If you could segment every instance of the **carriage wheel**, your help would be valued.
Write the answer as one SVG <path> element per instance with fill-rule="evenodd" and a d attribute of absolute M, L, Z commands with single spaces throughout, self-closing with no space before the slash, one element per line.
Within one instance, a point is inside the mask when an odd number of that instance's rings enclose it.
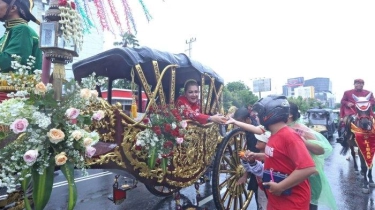
<path fill-rule="evenodd" d="M 151 185 L 146 185 L 145 183 L 145 186 L 149 192 L 156 196 L 161 197 L 167 197 L 172 195 L 177 191 L 181 189 L 179 188 L 170 188 L 165 186 L 159 185 L 161 186 Z"/>
<path fill-rule="evenodd" d="M 246 172 L 240 162 L 238 152 L 246 148 L 246 134 L 242 129 L 237 128 L 228 133 L 218 147 L 214 163 L 212 181 L 212 185 L 213 197 L 216 207 L 221 210 L 228 209 L 247 209 L 254 193 L 253 191 L 247 189 L 247 183 L 237 185 L 236 183 L 241 176 Z"/>

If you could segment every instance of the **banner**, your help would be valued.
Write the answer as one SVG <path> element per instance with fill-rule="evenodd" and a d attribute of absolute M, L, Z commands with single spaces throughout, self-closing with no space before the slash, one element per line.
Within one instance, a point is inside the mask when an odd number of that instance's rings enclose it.
<path fill-rule="evenodd" d="M 351 129 L 351 131 L 354 133 L 356 142 L 359 150 L 364 158 L 365 161 L 368 168 L 372 168 L 373 159 L 375 151 L 375 131 L 374 127 L 371 131 L 366 132 L 360 128 L 356 127 L 352 122 Z"/>

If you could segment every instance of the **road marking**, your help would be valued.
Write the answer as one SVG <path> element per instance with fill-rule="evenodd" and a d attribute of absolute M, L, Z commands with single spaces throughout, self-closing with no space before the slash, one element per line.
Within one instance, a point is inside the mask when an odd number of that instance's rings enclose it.
<path fill-rule="evenodd" d="M 97 178 L 113 174 L 112 172 L 106 171 L 107 172 L 103 172 L 90 175 L 82 177 L 77 178 L 75 179 L 75 183 L 88 180 Z M 67 185 L 69 183 L 66 181 L 61 181 L 63 182 L 58 182 L 53 184 L 53 188 L 55 188 Z"/>
<path fill-rule="evenodd" d="M 205 198 L 200 201 L 199 200 L 199 205 L 197 206 L 201 207 L 212 200 L 213 200 L 213 195 L 211 195 Z M 225 186 L 220 192 L 221 196 L 227 189 Z"/>

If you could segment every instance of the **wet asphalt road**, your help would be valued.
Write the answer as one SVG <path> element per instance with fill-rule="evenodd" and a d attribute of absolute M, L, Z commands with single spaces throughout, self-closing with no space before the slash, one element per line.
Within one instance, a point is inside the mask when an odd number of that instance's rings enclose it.
<path fill-rule="evenodd" d="M 165 209 L 175 209 L 175 202 L 172 197 L 165 198 L 156 196 L 150 193 L 142 183 L 138 183 L 137 188 L 127 192 L 127 198 L 122 204 L 118 205 L 113 204 L 108 198 L 112 191 L 112 186 L 115 174 L 120 173 L 125 176 L 130 176 L 126 172 L 99 170 L 89 170 L 89 177 L 80 177 L 80 171 L 76 171 L 76 176 L 78 191 L 78 199 L 76 209 L 81 210 L 132 209 L 152 210 Z M 336 144 L 334 139 L 330 141 L 334 149 L 333 154 L 326 160 L 325 171 L 332 189 L 338 206 L 338 210 L 375 210 L 374 197 L 375 199 L 375 192 L 371 188 L 369 194 L 363 194 L 360 187 L 362 176 L 354 172 L 353 167 L 353 160 L 348 161 L 345 156 L 338 154 L 341 148 L 341 144 Z M 60 172 L 55 178 L 55 183 L 52 195 L 49 203 L 45 209 L 54 210 L 66 209 L 67 193 L 68 194 L 64 176 Z M 207 183 L 200 186 L 200 191 L 202 199 L 198 202 L 199 209 L 215 209 L 211 194 L 211 184 Z M 196 204 L 195 194 L 195 188 L 192 186 L 181 190 L 181 202 L 182 206 L 187 206 Z M 255 205 L 255 201 L 253 198 L 249 209 L 256 209 Z M 319 210 L 327 209 L 322 206 Z M 356 161 L 359 163 L 358 156 Z"/>

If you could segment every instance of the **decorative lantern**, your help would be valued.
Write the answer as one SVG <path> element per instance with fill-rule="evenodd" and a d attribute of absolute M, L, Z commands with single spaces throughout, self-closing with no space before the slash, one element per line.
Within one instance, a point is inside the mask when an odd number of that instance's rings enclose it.
<path fill-rule="evenodd" d="M 78 57 L 79 50 L 82 46 L 83 38 L 83 31 L 81 18 L 76 10 L 74 1 L 70 0 L 50 0 L 49 7 L 45 14 L 45 22 L 41 23 L 40 30 L 40 48 L 44 53 L 45 57 L 54 63 L 53 78 L 53 85 L 55 89 L 55 97 L 57 101 L 61 100 L 62 88 L 62 82 L 65 78 L 65 64 L 72 62 L 74 57 Z"/>
<path fill-rule="evenodd" d="M 127 191 L 133 189 L 137 187 L 137 180 L 125 177 L 124 176 L 122 180 L 119 180 L 120 176 L 121 175 L 116 175 L 115 178 L 113 186 L 113 192 L 112 196 L 109 196 L 108 199 L 109 199 L 115 203 L 117 205 L 121 204 L 126 198 Z"/>

